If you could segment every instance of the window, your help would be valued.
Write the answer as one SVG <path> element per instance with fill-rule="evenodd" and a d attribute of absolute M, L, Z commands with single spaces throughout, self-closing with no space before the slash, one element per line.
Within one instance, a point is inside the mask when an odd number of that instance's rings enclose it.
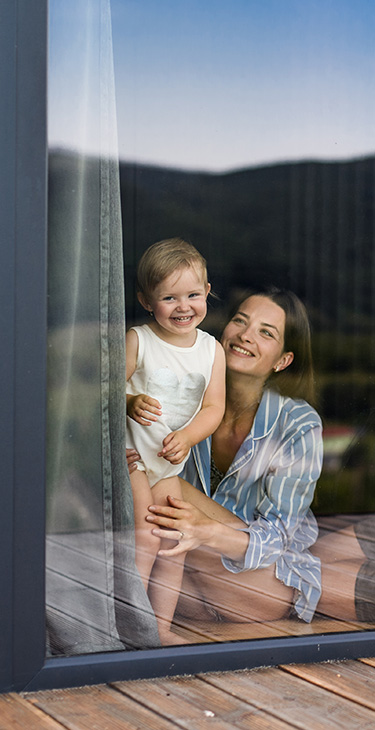
<path fill-rule="evenodd" d="M 220 3 L 214 10 L 193 1 L 185 5 L 83 0 L 73 3 L 50 0 L 48 300 L 45 295 L 45 136 L 46 6 L 35 2 L 10 3 L 4 21 L 5 37 L 2 47 L 9 73 L 4 81 L 7 103 L 6 140 L 2 143 L 11 185 L 5 187 L 4 225 L 14 245 L 4 255 L 4 313 L 16 302 L 4 326 L 11 357 L 3 363 L 5 390 L 4 446 L 9 446 L 9 418 L 15 421 L 13 451 L 6 449 L 7 481 L 15 486 L 4 508 L 3 553 L 10 558 L 2 567 L 5 585 L 16 575 L 13 591 L 3 596 L 4 688 L 33 688 L 193 670 L 220 669 L 286 661 L 349 656 L 373 652 L 371 624 L 332 618 L 311 634 L 310 625 L 295 624 L 296 630 L 259 621 L 255 633 L 200 633 L 180 622 L 180 636 L 188 637 L 188 646 L 159 647 L 154 614 L 135 566 L 132 502 L 125 462 L 125 376 L 124 329 L 144 317 L 135 295 L 135 266 L 145 248 L 155 241 L 177 235 L 192 241 L 207 259 L 210 280 L 219 300 L 212 300 L 204 327 L 218 337 L 228 314 L 224 305 L 238 290 L 267 283 L 290 287 L 306 302 L 313 327 L 313 347 L 320 412 L 324 422 L 325 457 L 312 508 L 327 531 L 373 511 L 372 488 L 373 395 L 371 381 L 373 350 L 373 167 L 371 54 L 362 55 L 375 17 L 366 4 L 322 5 Z M 43 538 L 45 351 L 48 357 L 46 478 L 47 488 L 47 656 L 45 660 Z M 45 300 L 48 304 L 48 329 L 45 343 Z M 21 55 L 14 53 L 16 36 Z"/>

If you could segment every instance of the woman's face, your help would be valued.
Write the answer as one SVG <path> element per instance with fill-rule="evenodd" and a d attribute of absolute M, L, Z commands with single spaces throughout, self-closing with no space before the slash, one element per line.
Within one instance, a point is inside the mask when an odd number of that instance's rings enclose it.
<path fill-rule="evenodd" d="M 227 369 L 251 375 L 265 382 L 273 370 L 282 371 L 293 361 L 293 353 L 284 351 L 285 313 L 281 307 L 265 296 L 254 295 L 245 300 L 240 306 L 234 317 L 230 321 L 224 330 L 221 340 L 226 356 Z"/>

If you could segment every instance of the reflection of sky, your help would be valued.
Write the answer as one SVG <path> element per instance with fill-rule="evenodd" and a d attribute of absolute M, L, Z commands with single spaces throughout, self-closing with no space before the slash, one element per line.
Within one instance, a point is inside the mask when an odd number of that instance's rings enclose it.
<path fill-rule="evenodd" d="M 186 168 L 221 170 L 273 161 L 307 158 L 346 158 L 375 152 L 375 2 L 369 0 L 218 0 L 112 0 L 112 10 L 120 153 L 122 158 Z M 70 123 L 60 111 L 59 118 L 67 136 Z M 65 11 L 71 0 L 60 1 Z M 56 140 L 60 133 L 56 123 Z"/>

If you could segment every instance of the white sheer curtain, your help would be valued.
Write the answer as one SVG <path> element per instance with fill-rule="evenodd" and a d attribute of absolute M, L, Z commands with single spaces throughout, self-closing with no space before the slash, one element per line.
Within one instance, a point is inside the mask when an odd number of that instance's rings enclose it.
<path fill-rule="evenodd" d="M 49 157 L 49 288 L 47 497 L 47 605 L 48 651 L 55 654 L 71 654 L 155 646 L 159 644 L 155 619 L 134 563 L 133 507 L 125 455 L 125 332 L 122 239 L 110 9 L 109 0 L 50 0 Z"/>

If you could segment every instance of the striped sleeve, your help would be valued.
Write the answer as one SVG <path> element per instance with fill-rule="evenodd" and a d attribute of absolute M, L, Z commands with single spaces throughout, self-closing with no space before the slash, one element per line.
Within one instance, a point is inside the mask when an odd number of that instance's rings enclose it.
<path fill-rule="evenodd" d="M 274 453 L 264 478 L 262 496 L 255 513 L 255 519 L 246 529 L 249 535 L 249 543 L 243 561 L 233 561 L 223 557 L 223 565 L 232 572 L 268 567 L 277 561 L 290 547 L 293 542 L 296 531 L 309 510 L 313 498 L 316 482 L 320 474 L 322 462 L 322 445 L 321 426 L 319 422 L 307 425 L 303 423 L 298 427 L 294 420 L 294 428 L 286 430 L 279 449 Z M 307 534 L 304 547 L 308 549 L 317 537 L 311 533 L 310 538 Z"/>

